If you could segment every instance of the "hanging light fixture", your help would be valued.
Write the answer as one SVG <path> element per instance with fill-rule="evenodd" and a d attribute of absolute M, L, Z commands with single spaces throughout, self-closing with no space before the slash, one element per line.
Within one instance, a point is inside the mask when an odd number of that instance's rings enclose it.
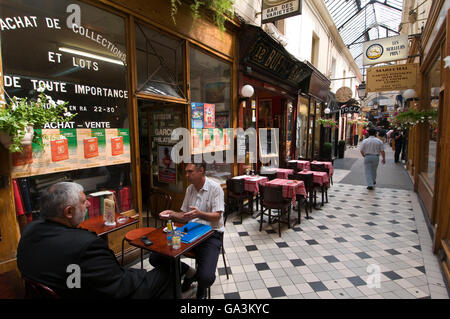
<path fill-rule="evenodd" d="M 367 97 L 367 93 L 366 84 L 364 80 L 358 87 L 357 90 L 358 95 L 361 100 L 363 100 Z"/>
<path fill-rule="evenodd" d="M 241 89 L 241 95 L 245 98 L 250 98 L 254 93 L 254 87 L 248 84 L 246 85 L 244 85 Z"/>

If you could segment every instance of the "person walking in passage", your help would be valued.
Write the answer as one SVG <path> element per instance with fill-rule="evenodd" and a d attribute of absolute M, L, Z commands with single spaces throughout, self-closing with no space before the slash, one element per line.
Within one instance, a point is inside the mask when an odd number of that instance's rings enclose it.
<path fill-rule="evenodd" d="M 176 212 L 172 210 L 167 210 L 160 213 L 160 218 L 164 220 L 170 219 L 186 223 L 190 221 L 210 225 L 214 231 L 213 235 L 193 249 L 196 257 L 197 270 L 195 270 L 185 263 L 181 263 L 182 273 L 186 274 L 181 288 L 182 292 L 187 292 L 194 281 L 198 281 L 197 293 L 196 295 L 197 299 L 206 299 L 206 290 L 214 283 L 217 264 L 223 241 L 224 223 L 223 217 L 224 207 L 224 193 L 220 185 L 212 180 L 205 176 L 206 168 L 206 163 L 188 163 L 185 168 L 187 180 L 190 184 L 187 189 L 183 203 L 181 207 L 181 212 Z M 168 267 L 168 261 L 165 257 L 155 254 L 151 254 L 149 260 L 152 265 L 156 267 Z"/>
<path fill-rule="evenodd" d="M 365 172 L 366 176 L 367 184 L 367 189 L 372 190 L 376 184 L 377 170 L 379 162 L 379 157 L 381 153 L 382 157 L 382 161 L 383 165 L 386 163 L 385 158 L 385 154 L 383 142 L 379 139 L 375 137 L 376 133 L 376 129 L 369 129 L 368 133 L 369 137 L 362 142 L 360 146 L 360 151 L 364 159 Z"/>
<path fill-rule="evenodd" d="M 402 152 L 403 145 L 404 141 L 404 136 L 402 131 L 397 130 L 391 135 L 395 142 L 395 153 L 394 155 L 395 163 L 398 163 L 400 160 L 400 155 Z"/>

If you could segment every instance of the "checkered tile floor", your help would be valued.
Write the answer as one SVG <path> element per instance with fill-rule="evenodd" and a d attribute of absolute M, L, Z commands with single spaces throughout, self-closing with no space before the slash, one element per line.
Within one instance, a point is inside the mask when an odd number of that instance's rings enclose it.
<path fill-rule="evenodd" d="M 380 189 L 370 192 L 363 186 L 334 183 L 329 191 L 329 202 L 320 210 L 313 210 L 310 220 L 306 220 L 302 210 L 302 223 L 290 229 L 282 223 L 282 237 L 278 236 L 278 224 L 269 225 L 265 222 L 260 233 L 259 228 L 259 219 L 253 219 L 251 215 L 245 215 L 242 225 L 238 215 L 230 215 L 227 221 L 224 244 L 229 275 L 227 280 L 222 256 L 219 257 L 216 281 L 211 288 L 211 298 L 216 299 L 278 298 L 301 299 L 323 298 L 330 299 L 355 298 L 385 299 L 434 298 L 449 298 L 443 280 L 436 257 L 431 251 L 431 241 L 415 193 L 406 190 Z M 193 266 L 193 260 L 183 260 Z M 145 267 L 151 269 L 146 260 Z M 132 267 L 141 267 L 139 263 Z"/>

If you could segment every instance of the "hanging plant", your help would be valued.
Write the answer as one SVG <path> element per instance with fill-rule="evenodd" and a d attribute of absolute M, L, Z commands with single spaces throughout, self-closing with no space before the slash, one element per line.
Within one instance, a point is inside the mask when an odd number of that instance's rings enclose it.
<path fill-rule="evenodd" d="M 346 122 L 350 125 L 358 124 L 358 120 L 349 120 Z"/>
<path fill-rule="evenodd" d="M 337 126 L 337 122 L 331 119 L 324 119 L 320 118 L 316 120 L 316 124 L 319 125 L 321 125 L 327 128 L 333 128 Z"/>
<path fill-rule="evenodd" d="M 393 118 L 389 120 L 393 126 L 404 129 L 422 123 L 427 123 L 431 125 L 436 125 L 438 116 L 438 110 L 433 108 L 429 110 L 423 110 L 409 109 L 405 111 L 395 113 Z"/>
<path fill-rule="evenodd" d="M 234 13 L 234 0 L 193 0 L 190 6 L 192 16 L 194 23 L 200 16 L 200 8 L 208 9 L 214 11 L 214 22 L 222 32 L 225 32 L 225 23 L 227 15 L 233 19 Z M 175 17 L 178 11 L 179 6 L 182 4 L 182 0 L 170 0 L 170 13 L 174 24 L 176 25 L 176 21 Z"/>
<path fill-rule="evenodd" d="M 41 129 L 48 123 L 62 123 L 70 121 L 76 114 L 69 113 L 66 107 L 68 103 L 61 100 L 55 101 L 49 96 L 45 94 L 45 87 L 41 87 L 36 90 L 41 94 L 35 99 L 21 98 L 15 97 L 10 98 L 6 93 L 9 102 L 2 101 L 3 106 L 0 109 L 0 132 L 2 135 L 2 144 L 12 152 L 22 152 L 24 143 L 24 136 L 29 135 L 30 142 L 43 146 Z M 32 139 L 30 133 L 33 134 Z"/>

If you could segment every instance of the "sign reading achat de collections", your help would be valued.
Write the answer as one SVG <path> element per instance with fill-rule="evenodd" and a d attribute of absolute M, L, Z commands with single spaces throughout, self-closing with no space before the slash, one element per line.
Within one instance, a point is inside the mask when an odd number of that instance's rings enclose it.
<path fill-rule="evenodd" d="M 302 11 L 302 0 L 262 0 L 262 24 L 272 22 L 283 19 L 293 16 L 300 15 Z"/>
<path fill-rule="evenodd" d="M 417 86 L 418 64 L 411 63 L 413 64 L 407 64 L 387 66 L 368 68 L 367 71 L 367 92 L 373 92 L 393 91 L 411 89 L 417 90 Z"/>
<path fill-rule="evenodd" d="M 363 43 L 363 65 L 371 65 L 406 59 L 408 58 L 408 35 L 402 35 L 400 36 L 384 38 L 366 42 Z"/>
<path fill-rule="evenodd" d="M 36 98 L 38 94 L 37 89 L 43 85 L 46 89 L 45 93 L 54 100 L 68 101 L 67 111 L 77 114 L 72 121 L 65 123 L 47 123 L 43 129 L 43 148 L 35 144 L 28 146 L 22 154 L 13 154 L 13 178 L 125 163 L 130 163 L 130 153 L 128 119 L 128 101 L 125 38 L 125 23 L 123 18 L 82 2 L 74 0 L 64 0 L 44 2 L 37 7 L 34 2 L 15 0 L 0 0 L 0 32 L 2 44 L 1 56 L 3 64 L 2 78 L 4 87 L 9 96 Z"/>

